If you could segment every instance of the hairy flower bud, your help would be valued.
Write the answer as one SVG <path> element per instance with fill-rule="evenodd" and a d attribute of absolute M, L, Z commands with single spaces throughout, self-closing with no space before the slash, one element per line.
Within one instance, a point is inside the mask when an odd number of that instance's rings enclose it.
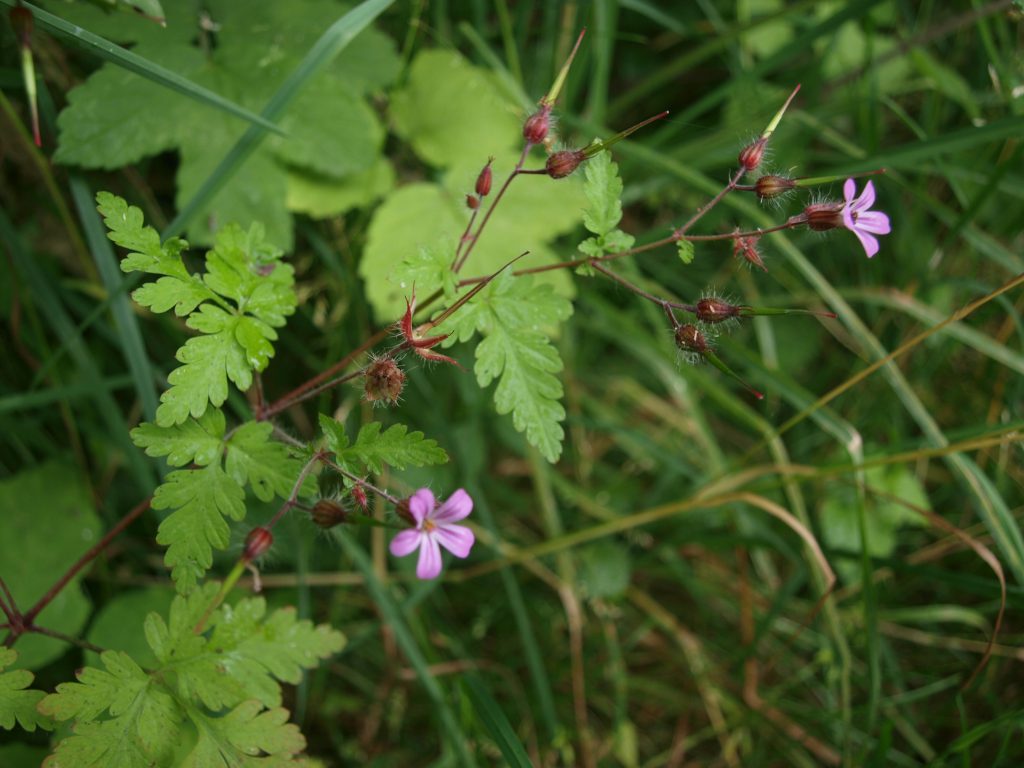
<path fill-rule="evenodd" d="M 396 403 L 404 389 L 405 374 L 395 361 L 390 357 L 382 357 L 370 363 L 365 372 L 364 395 L 368 402 L 384 401 L 390 403 Z"/>
<path fill-rule="evenodd" d="M 574 172 L 586 157 L 585 153 L 580 150 L 563 150 L 554 153 L 547 158 L 545 169 L 549 176 L 556 179 L 565 177 Z"/>
<path fill-rule="evenodd" d="M 676 328 L 675 333 L 675 341 L 677 346 L 682 350 L 688 352 L 695 352 L 699 354 L 705 353 L 708 349 L 707 341 L 704 336 L 696 326 L 692 324 L 684 324 Z"/>
<path fill-rule="evenodd" d="M 700 321 L 711 324 L 723 322 L 740 315 L 744 307 L 733 305 L 720 299 L 713 297 L 706 297 L 697 302 L 695 315 Z"/>
<path fill-rule="evenodd" d="M 475 191 L 481 198 L 487 196 L 491 190 L 492 182 L 492 172 L 491 168 L 494 158 L 491 157 L 478 176 L 475 187 Z"/>
<path fill-rule="evenodd" d="M 793 180 L 777 175 L 766 175 L 758 178 L 754 185 L 757 196 L 762 200 L 774 198 L 784 194 L 797 186 Z"/>
<path fill-rule="evenodd" d="M 361 508 L 365 510 L 367 508 L 368 504 L 367 496 L 365 491 L 362 487 L 358 485 L 352 488 L 351 495 L 354 502 Z"/>
<path fill-rule="evenodd" d="M 843 205 L 839 203 L 827 202 L 808 205 L 803 212 L 802 217 L 810 229 L 817 231 L 826 231 L 844 226 L 842 211 Z"/>
<path fill-rule="evenodd" d="M 267 528 L 261 527 L 256 527 L 250 531 L 246 538 L 242 558 L 247 562 L 251 562 L 264 554 L 269 550 L 273 543 L 273 537 L 271 533 Z"/>
<path fill-rule="evenodd" d="M 738 157 L 739 165 L 748 172 L 756 170 L 760 165 L 762 161 L 768 141 L 766 136 L 760 137 L 743 148 Z"/>
<path fill-rule="evenodd" d="M 523 135 L 526 140 L 533 144 L 541 144 L 547 136 L 550 125 L 550 117 L 551 107 L 545 104 L 525 121 L 523 128 Z"/>
<path fill-rule="evenodd" d="M 764 271 L 767 271 L 757 244 L 759 239 L 757 236 L 741 236 L 734 239 L 733 255 L 743 259 L 753 266 L 756 266 Z"/>
<path fill-rule="evenodd" d="M 311 511 L 311 517 L 314 523 L 321 528 L 326 530 L 346 522 L 349 513 L 339 501 L 328 499 L 320 499 L 313 507 Z"/>
<path fill-rule="evenodd" d="M 467 207 L 471 210 L 475 210 L 479 207 L 480 203 L 480 199 L 474 195 L 470 194 L 466 194 L 466 201 Z"/>

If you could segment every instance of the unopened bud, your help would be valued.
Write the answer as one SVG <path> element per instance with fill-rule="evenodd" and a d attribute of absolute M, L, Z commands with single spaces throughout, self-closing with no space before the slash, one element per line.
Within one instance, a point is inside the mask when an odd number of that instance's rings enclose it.
<path fill-rule="evenodd" d="M 700 321 L 711 324 L 723 322 L 742 314 L 743 308 L 714 297 L 707 297 L 697 302 L 695 315 Z"/>
<path fill-rule="evenodd" d="M 547 136 L 550 125 L 550 117 L 551 107 L 545 104 L 541 106 L 539 110 L 530 116 L 525 122 L 523 128 L 523 135 L 526 140 L 533 144 L 539 144 L 543 142 Z"/>
<path fill-rule="evenodd" d="M 547 174 L 551 177 L 556 179 L 566 177 L 576 170 L 586 157 L 585 153 L 580 150 L 563 150 L 554 153 L 548 157 L 545 167 Z"/>
<path fill-rule="evenodd" d="M 267 552 L 273 544 L 273 537 L 271 533 L 267 528 L 261 527 L 256 527 L 250 531 L 246 538 L 242 558 L 245 562 L 250 562 L 258 558 Z"/>
<path fill-rule="evenodd" d="M 397 402 L 404 388 L 405 374 L 395 361 L 390 357 L 383 357 L 372 362 L 367 368 L 365 372 L 364 396 L 368 402 L 386 401 L 392 403 Z"/>
<path fill-rule="evenodd" d="M 826 231 L 844 226 L 842 215 L 842 204 L 838 203 L 827 202 L 808 205 L 805 209 L 802 216 L 809 228 L 816 231 Z"/>
<path fill-rule="evenodd" d="M 756 170 L 761 164 L 768 141 L 768 137 L 760 137 L 747 145 L 740 153 L 738 157 L 739 165 L 748 172 Z"/>
<path fill-rule="evenodd" d="M 692 324 L 685 324 L 677 327 L 675 331 L 675 340 L 678 347 L 682 350 L 688 352 L 695 352 L 699 354 L 705 353 L 708 349 L 707 341 L 704 336 L 696 326 Z"/>
<path fill-rule="evenodd" d="M 311 518 L 316 525 L 326 530 L 346 522 L 349 513 L 340 502 L 329 499 L 320 499 L 313 507 L 311 513 Z"/>
<path fill-rule="evenodd" d="M 466 201 L 467 207 L 471 210 L 475 210 L 479 207 L 480 203 L 480 199 L 474 195 L 470 194 L 466 194 Z"/>
<path fill-rule="evenodd" d="M 797 186 L 793 180 L 777 175 L 765 175 L 757 179 L 754 186 L 756 195 L 762 200 L 774 198 L 784 194 Z"/>
<path fill-rule="evenodd" d="M 494 158 L 491 157 L 478 176 L 475 187 L 475 191 L 481 198 L 487 196 L 491 190 L 492 182 L 492 172 L 491 168 Z"/>
<path fill-rule="evenodd" d="M 354 502 L 361 508 L 365 510 L 367 508 L 368 504 L 367 496 L 365 491 L 362 487 L 358 485 L 352 488 L 351 495 Z"/>

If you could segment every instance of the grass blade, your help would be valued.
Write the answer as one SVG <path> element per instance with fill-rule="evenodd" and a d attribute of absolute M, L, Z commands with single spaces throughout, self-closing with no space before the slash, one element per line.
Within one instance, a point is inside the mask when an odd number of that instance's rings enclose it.
<path fill-rule="evenodd" d="M 82 28 L 26 2 L 23 6 L 30 9 L 39 27 L 69 41 L 87 52 L 176 92 L 259 126 L 261 130 L 267 130 L 283 135 L 283 131 L 270 121 L 219 95 L 167 69 Z M 15 0 L 0 0 L 0 4 L 12 7 L 16 5 Z"/>
<path fill-rule="evenodd" d="M 395 0 L 363 0 L 365 1 L 341 17 L 323 33 L 298 66 L 278 89 L 260 113 L 270 121 L 279 117 L 298 94 L 305 83 L 332 60 L 364 29 L 381 13 L 392 4 Z M 191 221 L 209 202 L 251 155 L 263 140 L 266 132 L 252 125 L 235 144 L 191 199 L 184 206 L 162 234 L 162 239 L 181 233 Z"/>
<path fill-rule="evenodd" d="M 111 299 L 111 307 L 122 350 L 130 371 L 146 420 L 154 420 L 158 404 L 154 373 L 146 353 L 137 317 L 133 312 L 128 298 L 121 290 L 122 278 L 117 259 L 94 204 L 92 190 L 80 176 L 72 176 L 70 180 L 71 194 L 79 215 L 87 242 L 106 290 Z"/>

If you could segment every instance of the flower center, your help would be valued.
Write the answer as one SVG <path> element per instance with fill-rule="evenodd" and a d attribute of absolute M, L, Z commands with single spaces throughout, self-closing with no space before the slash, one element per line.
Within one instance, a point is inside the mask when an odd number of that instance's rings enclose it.
<path fill-rule="evenodd" d="M 421 530 L 428 533 L 436 529 L 436 523 L 432 520 L 428 518 L 423 521 Z"/>

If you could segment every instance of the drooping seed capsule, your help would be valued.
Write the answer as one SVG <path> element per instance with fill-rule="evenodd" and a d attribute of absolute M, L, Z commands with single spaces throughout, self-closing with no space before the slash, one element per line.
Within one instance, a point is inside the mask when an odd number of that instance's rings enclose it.
<path fill-rule="evenodd" d="M 696 326 L 692 324 L 684 324 L 677 327 L 675 331 L 675 341 L 677 346 L 682 350 L 688 352 L 695 352 L 699 354 L 704 354 L 708 349 L 706 338 Z"/>
<path fill-rule="evenodd" d="M 314 523 L 321 528 L 327 530 L 346 522 L 349 514 L 348 512 L 340 502 L 330 499 L 320 499 L 313 507 L 311 511 L 311 517 Z"/>
<path fill-rule="evenodd" d="M 258 558 L 267 552 L 273 544 L 273 537 L 271 533 L 267 528 L 261 527 L 256 527 L 250 531 L 246 538 L 242 558 L 245 562 L 250 562 Z"/>
<path fill-rule="evenodd" d="M 793 180 L 788 178 L 776 175 L 766 175 L 758 178 L 754 186 L 754 190 L 758 197 L 763 200 L 777 197 L 784 194 L 797 186 Z"/>
<path fill-rule="evenodd" d="M 539 110 L 531 115 L 525 122 L 523 128 L 523 135 L 526 140 L 533 144 L 539 144 L 543 142 L 547 136 L 550 126 L 550 119 L 551 107 L 548 105 L 542 105 Z"/>
<path fill-rule="evenodd" d="M 740 315 L 743 308 L 729 303 L 716 297 L 706 297 L 697 302 L 696 307 L 696 317 L 703 322 L 711 324 L 723 322 Z"/>
<path fill-rule="evenodd" d="M 358 485 L 352 488 L 351 495 L 353 500 L 358 506 L 364 510 L 367 508 L 368 504 L 367 496 L 365 491 L 362 487 Z"/>
<path fill-rule="evenodd" d="M 492 172 L 491 168 L 494 158 L 491 157 L 478 176 L 475 187 L 475 191 L 481 198 L 487 196 L 491 190 L 492 182 Z"/>
<path fill-rule="evenodd" d="M 744 147 L 739 154 L 738 159 L 739 165 L 748 172 L 756 170 L 761 164 L 768 141 L 768 137 L 760 137 Z"/>
<path fill-rule="evenodd" d="M 805 220 L 808 227 L 815 231 L 826 231 L 844 226 L 841 203 L 827 202 L 808 205 L 801 216 Z"/>
<path fill-rule="evenodd" d="M 585 153 L 581 150 L 561 150 L 550 155 L 546 161 L 545 170 L 550 177 L 556 179 L 566 177 L 576 170 L 586 157 Z"/>

